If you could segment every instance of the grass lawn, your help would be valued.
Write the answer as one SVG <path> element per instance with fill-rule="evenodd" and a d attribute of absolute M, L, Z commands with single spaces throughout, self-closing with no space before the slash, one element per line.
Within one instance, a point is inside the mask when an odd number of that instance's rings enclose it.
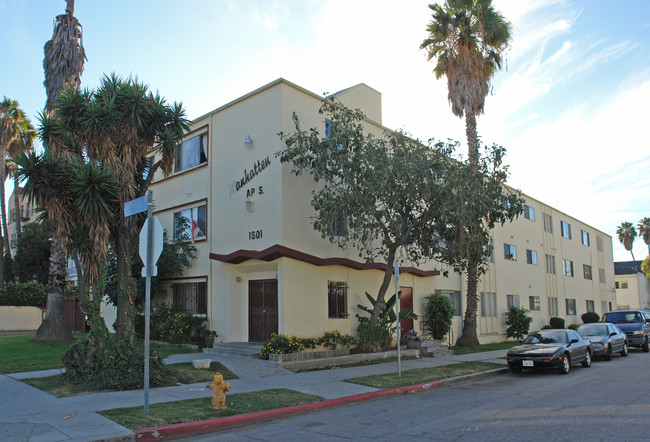
<path fill-rule="evenodd" d="M 211 408 L 211 397 L 153 404 L 149 406 L 149 416 L 144 417 L 143 406 L 100 411 L 100 414 L 130 429 L 135 429 L 166 425 L 177 423 L 197 421 L 285 407 L 321 401 L 322 397 L 286 389 L 272 389 L 260 391 L 234 394 L 226 393 L 226 402 L 227 408 L 223 410 L 216 410 Z"/>
<path fill-rule="evenodd" d="M 225 380 L 234 379 L 238 379 L 238 377 L 220 362 L 213 361 L 209 370 L 194 369 L 191 363 L 183 363 L 167 365 L 177 373 L 173 382 L 165 386 L 180 384 L 191 384 L 201 382 L 212 382 L 215 373 L 220 372 L 223 376 Z M 82 386 L 76 386 L 65 384 L 60 375 L 46 377 L 26 379 L 22 381 L 57 397 L 68 397 L 99 392 L 94 390 L 87 390 Z"/>
<path fill-rule="evenodd" d="M 64 352 L 68 349 L 72 342 L 44 342 L 36 341 L 35 337 L 35 333 L 31 334 L 14 334 L 0 335 L 0 373 L 6 374 L 10 373 L 34 371 L 58 368 L 62 368 L 61 357 Z M 74 339 L 81 339 L 85 337 L 87 333 L 74 333 Z"/>
<path fill-rule="evenodd" d="M 315 368 L 303 369 L 295 368 L 297 369 L 287 368 L 287 369 L 293 372 L 298 373 L 315 371 L 324 370 L 328 370 L 338 368 L 344 368 L 360 366 L 373 365 L 384 363 L 393 362 L 397 362 L 397 357 L 389 357 L 391 358 L 364 361 L 357 362 L 350 364 L 342 364 L 338 366 L 334 366 Z M 417 359 L 417 357 L 413 356 L 409 356 L 405 357 L 400 357 L 402 361 Z"/>
<path fill-rule="evenodd" d="M 397 372 L 378 375 L 367 376 L 348 379 L 345 381 L 382 389 L 392 388 L 412 385 L 465 375 L 494 369 L 504 367 L 500 364 L 483 362 L 465 362 L 455 364 L 402 371 L 402 376 L 399 378 Z"/>
<path fill-rule="evenodd" d="M 62 368 L 61 356 L 69 347 L 73 341 L 67 342 L 44 342 L 36 341 L 34 334 L 12 334 L 0 335 L 0 373 L 4 374 Z M 172 354 L 187 353 L 193 353 L 197 351 L 177 345 L 162 345 L 154 343 L 150 344 L 151 355 L 154 351 L 163 359 Z M 75 339 L 82 339 L 86 337 L 87 333 L 73 333 Z M 140 349 L 145 347 L 140 341 Z"/>
<path fill-rule="evenodd" d="M 488 351 L 508 349 L 515 346 L 520 344 L 517 342 L 501 342 L 503 343 L 488 344 L 480 345 L 476 347 L 471 348 L 467 347 L 450 346 L 449 349 L 454 351 L 454 354 L 459 355 L 471 353 L 483 352 Z"/>

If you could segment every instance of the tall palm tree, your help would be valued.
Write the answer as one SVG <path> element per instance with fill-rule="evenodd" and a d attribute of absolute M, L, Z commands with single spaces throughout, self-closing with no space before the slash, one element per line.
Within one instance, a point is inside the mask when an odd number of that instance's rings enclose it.
<path fill-rule="evenodd" d="M 504 53 L 509 46 L 510 36 L 510 23 L 497 11 L 493 8 L 491 0 L 446 0 L 443 6 L 436 4 L 428 5 L 432 11 L 432 18 L 427 27 L 428 36 L 419 47 L 426 50 L 428 60 L 436 59 L 434 71 L 437 80 L 446 75 L 448 86 L 448 99 L 451 104 L 453 114 L 460 118 L 465 117 L 469 164 L 478 168 L 479 156 L 476 117 L 483 112 L 485 99 L 490 90 L 490 81 L 494 73 L 502 67 Z M 463 332 L 455 344 L 461 346 L 475 346 L 479 344 L 476 330 L 478 301 L 477 288 L 483 260 L 481 249 L 466 251 L 467 269 L 467 304 L 463 322 Z M 464 231 L 460 238 L 467 238 L 481 229 L 481 220 L 477 219 L 458 227 Z M 480 244 L 475 241 L 465 241 L 469 249 L 471 244 Z"/>
<path fill-rule="evenodd" d="M 66 13 L 56 16 L 52 39 L 47 42 L 44 47 L 44 59 L 43 64 L 45 75 L 44 83 L 47 96 L 46 113 L 51 113 L 54 108 L 54 100 L 65 85 L 77 88 L 80 86 L 84 63 L 86 59 L 85 51 L 83 47 L 83 38 L 82 27 L 74 15 L 74 0 L 66 0 Z M 72 334 L 65 322 L 63 315 L 64 292 L 67 263 L 66 257 L 59 234 L 53 235 L 50 260 L 50 281 L 48 285 L 48 297 L 45 317 L 36 334 L 36 340 L 60 341 L 72 339 Z M 48 214 L 52 224 L 56 226 L 56 220 L 53 214 Z"/>
<path fill-rule="evenodd" d="M 4 97 L 0 105 L 0 159 L 0 177 L 2 177 L 2 184 L 0 187 L 0 215 L 2 223 L 3 239 L 1 249 L 10 254 L 6 212 L 5 205 L 5 192 L 4 183 L 8 174 L 5 165 L 5 160 L 7 157 L 32 148 L 35 135 L 35 130 L 29 119 L 20 108 L 17 101 Z M 0 275 L 0 286 L 4 286 L 4 261 L 2 259 Z M 17 188 L 15 194 L 19 193 Z M 0 252 L 0 256 L 5 254 Z"/>
<path fill-rule="evenodd" d="M 650 217 L 645 217 L 640 220 L 638 224 L 637 223 L 638 236 L 642 238 L 645 243 L 648 247 L 648 252 L 650 256 Z"/>
<path fill-rule="evenodd" d="M 629 222 L 624 222 L 616 229 L 616 234 L 619 240 L 626 250 L 630 251 L 632 255 L 632 260 L 635 261 L 634 255 L 632 250 L 634 241 L 637 235 L 637 231 L 635 229 L 633 224 Z"/>

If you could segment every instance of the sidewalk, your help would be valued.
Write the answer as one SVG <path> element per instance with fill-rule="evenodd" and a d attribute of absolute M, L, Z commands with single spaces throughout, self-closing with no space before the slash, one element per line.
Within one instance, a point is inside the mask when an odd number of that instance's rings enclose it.
<path fill-rule="evenodd" d="M 57 398 L 25 384 L 20 379 L 58 374 L 61 370 L 47 370 L 42 372 L 18 373 L 0 376 L 0 440 L 27 441 L 136 440 L 133 432 L 95 413 L 100 410 L 143 405 L 144 396 L 143 390 L 99 393 L 63 398 Z M 264 360 L 216 355 L 181 354 L 171 356 L 164 361 L 168 363 L 184 362 L 199 358 L 204 359 L 211 358 L 222 363 L 237 375 L 240 379 L 229 380 L 231 387 L 230 393 L 240 393 L 275 388 L 288 388 L 332 400 L 379 391 L 374 388 L 343 382 L 347 378 L 397 371 L 397 362 L 392 362 L 373 365 L 325 370 L 302 373 L 294 373 Z M 484 361 L 505 364 L 506 349 L 497 351 L 402 361 L 402 370 L 444 365 L 467 361 Z M 205 383 L 150 389 L 149 404 L 210 396 L 211 391 L 205 387 Z"/>

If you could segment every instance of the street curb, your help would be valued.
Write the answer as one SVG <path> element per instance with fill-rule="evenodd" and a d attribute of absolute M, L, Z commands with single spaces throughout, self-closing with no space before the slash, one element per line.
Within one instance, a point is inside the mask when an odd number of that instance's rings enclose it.
<path fill-rule="evenodd" d="M 177 438 L 223 430 L 302 414 L 334 407 L 396 395 L 417 393 L 439 387 L 477 380 L 497 374 L 509 372 L 509 368 L 505 367 L 447 379 L 408 386 L 370 392 L 301 405 L 214 419 L 195 422 L 183 423 L 151 428 L 134 430 L 136 441 L 154 441 L 167 438 Z"/>

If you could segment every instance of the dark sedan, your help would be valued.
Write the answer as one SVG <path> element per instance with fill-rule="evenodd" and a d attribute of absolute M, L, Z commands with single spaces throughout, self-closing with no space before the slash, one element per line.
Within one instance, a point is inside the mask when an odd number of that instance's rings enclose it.
<path fill-rule="evenodd" d="M 607 361 L 611 360 L 612 353 L 618 353 L 622 356 L 628 356 L 628 346 L 626 336 L 616 325 L 609 323 L 589 323 L 579 326 L 576 331 L 585 339 L 589 339 L 592 345 L 592 356 L 604 356 Z"/>
<path fill-rule="evenodd" d="M 576 331 L 568 329 L 547 329 L 531 333 L 523 340 L 522 345 L 514 347 L 507 352 L 507 360 L 510 370 L 514 373 L 520 373 L 523 368 L 537 368 L 556 367 L 562 375 L 569 373 L 571 365 L 581 362 L 584 367 L 591 367 L 592 350 L 590 341 L 581 337 Z"/>

